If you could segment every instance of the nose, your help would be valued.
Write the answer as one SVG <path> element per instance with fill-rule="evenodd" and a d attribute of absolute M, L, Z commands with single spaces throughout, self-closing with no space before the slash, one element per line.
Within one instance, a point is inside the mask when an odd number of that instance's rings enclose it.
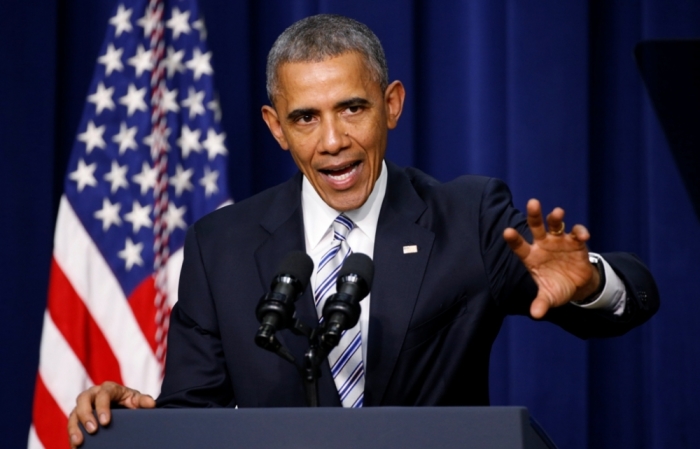
<path fill-rule="evenodd" d="M 341 123 L 337 120 L 326 120 L 322 125 L 322 145 L 325 152 L 332 154 L 336 154 L 351 144 L 347 132 L 345 132 Z"/>

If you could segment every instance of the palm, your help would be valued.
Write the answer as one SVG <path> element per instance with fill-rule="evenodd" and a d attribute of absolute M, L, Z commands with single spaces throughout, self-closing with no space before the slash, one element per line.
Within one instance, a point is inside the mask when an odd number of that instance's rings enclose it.
<path fill-rule="evenodd" d="M 531 307 L 531 315 L 536 318 L 542 318 L 549 308 L 563 305 L 570 301 L 583 299 L 595 290 L 598 284 L 597 272 L 589 262 L 587 249 L 585 243 L 590 237 L 586 228 L 581 225 L 576 225 L 569 234 L 555 232 L 563 229 L 564 210 L 557 208 L 547 216 L 547 222 L 550 232 L 546 232 L 539 202 L 531 199 L 528 203 L 528 224 L 534 237 L 531 245 L 515 230 L 509 227 L 504 233 L 504 238 L 531 274 L 538 287 L 538 294 Z"/>

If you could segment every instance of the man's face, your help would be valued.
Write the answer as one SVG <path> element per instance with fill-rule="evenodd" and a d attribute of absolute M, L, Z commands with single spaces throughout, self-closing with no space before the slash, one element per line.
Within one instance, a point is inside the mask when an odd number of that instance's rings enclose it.
<path fill-rule="evenodd" d="M 388 130 L 395 128 L 403 105 L 404 91 L 400 81 L 393 82 L 384 93 L 377 82 L 372 79 L 363 57 L 357 53 L 351 52 L 319 62 L 287 63 L 278 68 L 278 91 L 274 98 L 274 108 L 265 105 L 262 110 L 264 119 L 281 147 L 290 152 L 296 164 L 326 203 L 336 210 L 344 211 L 360 208 L 368 198 L 380 173 L 386 147 Z"/>

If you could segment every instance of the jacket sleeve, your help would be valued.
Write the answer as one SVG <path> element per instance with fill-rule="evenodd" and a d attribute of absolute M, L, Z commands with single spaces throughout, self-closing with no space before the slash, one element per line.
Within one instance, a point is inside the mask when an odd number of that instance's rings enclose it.
<path fill-rule="evenodd" d="M 215 307 L 203 265 L 195 227 L 191 226 L 188 231 L 184 249 L 184 260 L 179 281 L 178 301 L 171 313 L 165 373 L 161 393 L 157 400 L 157 407 L 222 407 L 235 405 L 235 399 L 225 362 Z"/>

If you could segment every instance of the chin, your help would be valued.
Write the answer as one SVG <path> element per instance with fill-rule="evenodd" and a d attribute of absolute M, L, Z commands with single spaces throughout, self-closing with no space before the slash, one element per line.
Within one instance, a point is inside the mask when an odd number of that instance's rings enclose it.
<path fill-rule="evenodd" d="M 368 196 L 360 197 L 354 195 L 343 198 L 342 196 L 335 195 L 332 197 L 327 197 L 326 202 L 332 208 L 341 212 L 344 212 L 360 208 L 366 201 Z"/>

